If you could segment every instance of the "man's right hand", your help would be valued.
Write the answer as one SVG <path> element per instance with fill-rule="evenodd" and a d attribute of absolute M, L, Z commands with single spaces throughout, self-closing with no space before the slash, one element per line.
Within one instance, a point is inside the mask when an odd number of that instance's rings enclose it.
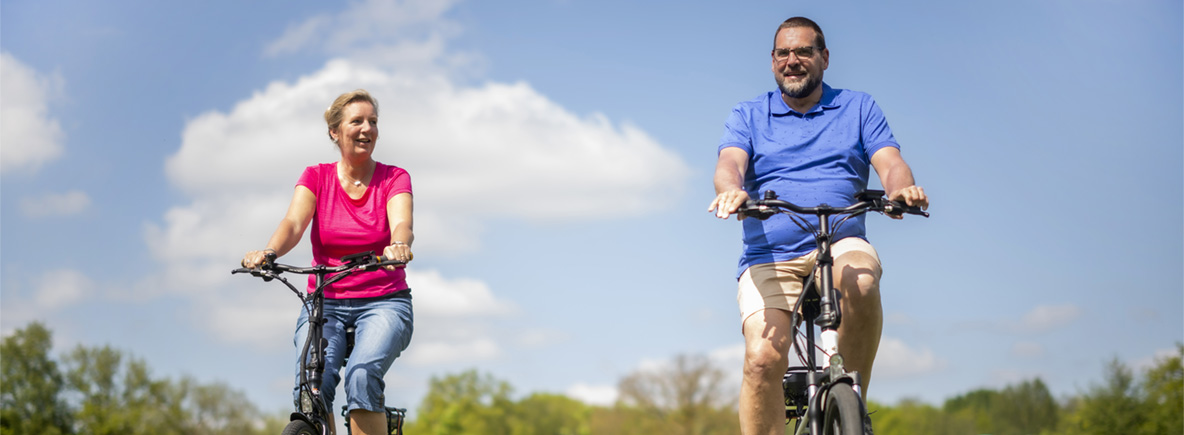
<path fill-rule="evenodd" d="M 737 212 L 738 208 L 747 202 L 749 196 L 747 192 L 743 190 L 738 189 L 736 190 L 730 190 L 719 193 L 709 206 L 708 211 L 715 212 L 717 217 L 722 219 L 726 219 Z M 740 214 L 737 219 L 742 219 L 746 216 Z"/>

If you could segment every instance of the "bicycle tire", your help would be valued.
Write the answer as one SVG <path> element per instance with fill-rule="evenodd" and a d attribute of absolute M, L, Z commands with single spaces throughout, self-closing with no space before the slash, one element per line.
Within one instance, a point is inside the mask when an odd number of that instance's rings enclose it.
<path fill-rule="evenodd" d="M 823 435 L 864 435 L 863 418 L 859 397 L 849 385 L 841 384 L 833 386 L 829 391 L 824 410 L 823 427 Z"/>
<path fill-rule="evenodd" d="M 303 420 L 293 420 L 286 426 L 282 432 L 282 435 L 320 435 L 313 427 Z"/>

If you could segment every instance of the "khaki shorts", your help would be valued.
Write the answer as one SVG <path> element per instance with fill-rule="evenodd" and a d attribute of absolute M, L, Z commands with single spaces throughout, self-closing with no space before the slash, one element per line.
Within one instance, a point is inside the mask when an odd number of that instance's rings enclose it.
<path fill-rule="evenodd" d="M 758 264 L 750 266 L 739 278 L 737 299 L 741 313 L 741 324 L 754 313 L 767 309 L 780 309 L 788 312 L 792 311 L 803 290 L 803 281 L 813 269 L 817 260 L 818 251 L 814 250 L 808 254 L 788 261 Z M 837 258 L 849 252 L 862 252 L 871 256 L 874 260 L 873 272 L 878 280 L 882 272 L 878 255 L 874 248 L 866 241 L 857 237 L 848 237 L 832 243 L 832 257 Z"/>

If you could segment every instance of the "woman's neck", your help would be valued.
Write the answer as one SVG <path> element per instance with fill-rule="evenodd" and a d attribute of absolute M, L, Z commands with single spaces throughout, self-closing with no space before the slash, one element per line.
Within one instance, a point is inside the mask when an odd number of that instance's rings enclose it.
<path fill-rule="evenodd" d="M 344 158 L 338 163 L 342 174 L 352 179 L 352 180 L 363 181 L 371 174 L 376 165 L 374 160 L 368 158 L 364 160 L 356 162 L 352 162 L 349 160 Z"/>

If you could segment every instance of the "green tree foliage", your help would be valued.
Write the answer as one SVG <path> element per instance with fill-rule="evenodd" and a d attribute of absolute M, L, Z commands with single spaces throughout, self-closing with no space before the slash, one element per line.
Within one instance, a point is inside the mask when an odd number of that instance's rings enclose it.
<path fill-rule="evenodd" d="M 52 341 L 51 332 L 40 323 L 32 323 L 26 327 L 5 338 L 0 346 L 0 415 L 0 434 L 58 434 L 71 433 L 71 416 L 62 397 L 65 382 L 57 363 L 49 357 Z"/>
<path fill-rule="evenodd" d="M 577 400 L 561 395 L 545 393 L 535 393 L 516 403 L 512 431 L 513 435 L 591 435 L 591 407 Z"/>
<path fill-rule="evenodd" d="M 1147 418 L 1141 427 L 1142 433 L 1155 433 L 1159 434 L 1178 433 L 1184 433 L 1184 344 L 1177 343 L 1176 354 L 1169 357 L 1159 359 L 1155 365 L 1148 371 L 1144 383 L 1144 403 L 1148 409 Z"/>
<path fill-rule="evenodd" d="M 1104 434 L 1149 435 L 1184 434 L 1184 345 L 1177 344 L 1176 355 L 1160 358 L 1141 376 L 1115 359 L 1105 366 L 1102 383 L 1093 386 L 1084 394 L 1066 399 L 1060 403 L 1053 399 L 1046 385 L 1039 378 L 1007 386 L 1001 390 L 979 389 L 947 400 L 941 409 L 917 401 L 905 400 L 894 406 L 886 406 L 872 402 L 868 406 L 877 435 L 1014 434 L 1049 435 L 1100 435 Z"/>
<path fill-rule="evenodd" d="M 264 418 L 243 395 L 224 384 L 201 384 L 189 378 L 175 381 L 153 377 L 147 363 L 106 346 L 92 347 L 79 346 L 56 362 L 50 355 L 52 342 L 49 330 L 39 323 L 33 323 L 4 339 L 0 354 L 3 378 L 0 382 L 3 407 L 0 411 L 0 434 L 163 434 L 250 434 L 277 433 L 284 422 L 277 417 Z"/>
<path fill-rule="evenodd" d="M 1093 386 L 1086 395 L 1077 399 L 1076 412 L 1068 428 L 1070 433 L 1097 434 L 1112 434 L 1116 433 L 1131 434 L 1137 433 L 1135 429 L 1145 418 L 1145 409 L 1139 405 L 1138 389 L 1133 372 L 1115 359 L 1106 366 L 1103 384 Z"/>
<path fill-rule="evenodd" d="M 1184 352 L 1184 345 L 1178 344 L 1176 354 L 1170 357 L 1158 359 L 1143 377 L 1142 382 L 1138 382 L 1132 370 L 1115 359 L 1106 366 L 1102 384 L 1093 386 L 1085 395 L 1070 400 L 1066 407 L 1067 417 L 1058 434 L 1110 434 L 1117 433 L 1139 435 L 1184 434 L 1184 367 L 1181 362 Z"/>
<path fill-rule="evenodd" d="M 913 399 L 904 399 L 895 406 L 891 407 L 872 402 L 867 403 L 876 435 L 937 435 L 978 433 L 973 431 L 973 421 L 964 417 L 952 416 L 935 407 Z"/>
<path fill-rule="evenodd" d="M 1000 391 L 981 389 L 947 400 L 943 407 L 944 415 L 941 424 L 948 433 L 988 433 L 998 435 L 1010 435 L 1037 434 L 1055 429 L 1059 418 L 1059 407 L 1046 386 L 1039 378 L 1009 386 Z"/>
<path fill-rule="evenodd" d="M 224 383 L 203 384 L 187 377 L 176 380 L 154 377 L 146 362 L 109 347 L 78 347 L 56 360 L 51 356 L 52 335 L 44 325 L 34 322 L 4 338 L 0 351 L 0 435 L 45 434 L 277 434 L 287 422 L 286 414 L 263 415 L 239 392 Z M 612 406 L 593 406 L 559 394 L 536 393 L 514 401 L 510 384 L 474 370 L 429 380 L 429 391 L 405 431 L 410 434 L 449 435 L 472 434 L 541 435 L 709 435 L 738 433 L 736 392 L 724 385 L 724 372 L 700 356 L 680 356 L 662 368 L 635 371 L 619 381 L 619 401 Z M 1102 382 L 1079 395 L 1056 402 L 1041 379 L 1033 379 L 999 389 L 978 389 L 949 399 L 940 407 L 906 399 L 891 407 L 871 401 L 867 406 L 878 435 L 1001 435 L 1184 434 L 1184 344 L 1177 344 L 1174 355 L 1159 358 L 1140 375 L 1115 359 L 1105 366 Z"/>
<path fill-rule="evenodd" d="M 475 369 L 460 374 L 431 379 L 429 383 L 429 391 L 422 402 L 417 419 L 406 432 L 419 434 L 446 435 L 498 433 L 506 434 L 510 433 L 510 425 L 507 420 L 513 415 L 513 402 L 510 398 L 511 389 L 508 383 L 495 379 L 489 375 L 481 375 Z"/>

